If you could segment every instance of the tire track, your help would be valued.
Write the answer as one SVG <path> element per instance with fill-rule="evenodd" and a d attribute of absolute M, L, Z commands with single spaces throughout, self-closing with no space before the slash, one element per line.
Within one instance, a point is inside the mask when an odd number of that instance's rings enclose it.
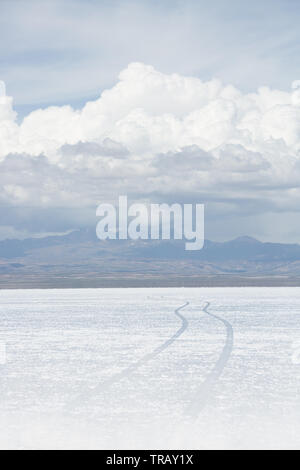
<path fill-rule="evenodd" d="M 211 395 L 213 389 L 223 372 L 232 353 L 234 336 L 233 329 L 232 325 L 226 320 L 208 311 L 209 305 L 210 307 L 210 302 L 207 302 L 206 306 L 202 309 L 205 313 L 221 322 L 225 325 L 227 334 L 225 344 L 221 354 L 218 360 L 213 368 L 205 380 L 201 385 L 199 389 L 191 403 L 186 410 L 186 414 L 191 418 L 196 419 L 200 413 L 206 405 Z"/>
<path fill-rule="evenodd" d="M 120 380 L 129 376 L 134 372 L 140 367 L 144 365 L 149 361 L 153 359 L 173 344 L 184 332 L 188 326 L 188 320 L 179 312 L 189 305 L 187 301 L 184 305 L 178 308 L 173 313 L 181 320 L 182 324 L 180 328 L 176 332 L 176 333 L 165 342 L 161 345 L 148 354 L 147 354 L 135 363 L 125 369 L 97 387 L 101 388 L 109 386 Z"/>
<path fill-rule="evenodd" d="M 175 309 L 174 313 L 181 321 L 181 327 L 166 341 L 151 352 L 147 354 L 140 359 L 136 362 L 119 373 L 114 375 L 109 379 L 99 384 L 93 388 L 89 388 L 89 390 L 84 393 L 77 395 L 76 399 L 69 402 L 69 408 L 77 404 L 79 399 L 86 401 L 87 397 L 87 393 L 92 394 L 98 393 L 105 390 L 115 383 L 130 376 L 133 373 L 140 367 L 144 365 L 148 362 L 153 359 L 173 344 L 185 331 L 188 327 L 188 320 L 179 312 L 188 306 L 190 302 L 186 302 L 185 304 Z"/>

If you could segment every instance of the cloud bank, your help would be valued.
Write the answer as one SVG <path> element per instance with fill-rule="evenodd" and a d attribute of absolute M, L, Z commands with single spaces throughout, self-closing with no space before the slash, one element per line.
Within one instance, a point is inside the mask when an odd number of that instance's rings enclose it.
<path fill-rule="evenodd" d="M 300 206 L 300 81 L 294 81 L 289 92 L 262 87 L 254 93 L 245 93 L 216 79 L 206 81 L 177 74 L 164 74 L 143 63 L 132 63 L 119 74 L 118 82 L 110 89 L 105 90 L 97 100 L 88 103 L 80 110 L 75 110 L 70 106 L 50 107 L 32 112 L 18 125 L 11 98 L 5 95 L 5 84 L 0 85 L 0 171 L 2 224 L 30 232 L 66 230 L 87 223 L 88 216 L 100 202 L 117 200 L 120 194 L 127 194 L 134 199 L 186 202 L 197 201 L 207 205 L 207 220 L 212 238 L 239 235 L 241 230 L 245 233 L 277 239 L 294 239 L 299 228 L 297 219 Z M 22 208 L 24 213 L 30 209 L 37 215 L 28 219 L 19 215 Z M 272 226 L 284 214 L 285 228 Z M 66 212 L 66 217 L 55 217 L 55 211 Z M 290 213 L 290 227 L 285 223 Z M 52 213 L 49 218 L 40 215 Z"/>

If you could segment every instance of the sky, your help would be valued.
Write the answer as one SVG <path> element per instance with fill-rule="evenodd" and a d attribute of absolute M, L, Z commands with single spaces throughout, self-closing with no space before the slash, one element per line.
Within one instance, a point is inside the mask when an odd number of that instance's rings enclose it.
<path fill-rule="evenodd" d="M 52 0 L 46 1 L 0 0 L 0 151 L 0 238 L 43 235 L 96 225 L 95 212 L 98 203 L 116 200 L 120 194 L 128 194 L 133 201 L 158 202 L 197 202 L 206 204 L 206 237 L 216 241 L 243 235 L 251 235 L 267 241 L 298 242 L 300 231 L 300 192 L 298 186 L 300 171 L 300 2 L 296 0 L 269 0 L 246 2 L 240 0 L 184 1 L 140 1 Z"/>

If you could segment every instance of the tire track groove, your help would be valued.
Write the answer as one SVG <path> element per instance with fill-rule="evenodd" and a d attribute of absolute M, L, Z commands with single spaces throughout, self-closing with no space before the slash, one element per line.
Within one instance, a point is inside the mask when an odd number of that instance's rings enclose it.
<path fill-rule="evenodd" d="M 207 302 L 204 308 L 202 309 L 205 313 L 221 322 L 225 325 L 227 334 L 226 337 L 226 341 L 224 347 L 218 360 L 209 374 L 205 380 L 201 385 L 198 390 L 194 398 L 186 410 L 186 414 L 191 418 L 196 419 L 200 413 L 206 405 L 210 397 L 214 387 L 222 374 L 231 355 L 233 348 L 234 334 L 232 325 L 226 320 L 208 311 L 208 309 L 210 306 L 210 302 Z"/>

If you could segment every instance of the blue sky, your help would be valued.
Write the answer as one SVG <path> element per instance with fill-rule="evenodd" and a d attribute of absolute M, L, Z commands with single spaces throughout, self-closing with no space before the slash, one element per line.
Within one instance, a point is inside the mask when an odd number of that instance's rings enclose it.
<path fill-rule="evenodd" d="M 96 98 L 104 88 L 109 88 L 116 82 L 119 72 L 131 62 L 140 61 L 153 66 L 164 73 L 174 72 L 206 79 L 217 77 L 246 91 L 251 91 L 262 85 L 288 90 L 292 81 L 300 77 L 300 4 L 299 0 L 253 0 L 249 2 L 242 0 L 127 1 L 75 0 L 0 0 L 0 78 L 6 82 L 8 93 L 14 97 L 15 109 L 23 116 L 33 109 L 50 105 L 67 103 L 80 108 L 86 100 Z"/>

